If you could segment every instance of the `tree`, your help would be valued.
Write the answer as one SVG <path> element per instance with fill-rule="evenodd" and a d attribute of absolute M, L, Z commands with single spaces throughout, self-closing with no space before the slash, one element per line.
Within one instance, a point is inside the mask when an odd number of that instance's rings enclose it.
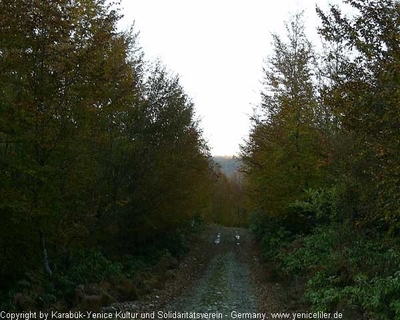
<path fill-rule="evenodd" d="M 361 1 L 343 1 L 354 9 L 353 17 L 345 17 L 338 7 L 332 6 L 328 15 L 318 8 L 318 13 L 323 23 L 320 32 L 332 47 L 340 47 L 344 49 L 339 57 L 332 52 L 327 56 L 328 62 L 339 61 L 338 68 L 331 73 L 331 77 L 334 81 L 329 89 L 330 102 L 336 115 L 340 120 L 344 132 L 352 136 L 353 142 L 352 158 L 347 160 L 349 175 L 355 183 L 363 186 L 360 195 L 365 205 L 360 210 L 357 221 L 385 221 L 393 227 L 398 225 L 398 200 L 400 192 L 397 182 L 400 174 L 399 157 L 398 130 L 400 117 L 398 104 L 399 98 L 399 62 L 400 56 L 398 31 L 400 26 L 399 15 L 400 9 L 398 1 Z"/>
<path fill-rule="evenodd" d="M 97 173 L 95 169 L 97 158 L 92 146 L 101 140 L 112 126 L 121 125 L 115 119 L 123 113 L 125 108 L 132 105 L 135 92 L 135 75 L 132 68 L 133 60 L 128 58 L 128 48 L 134 44 L 134 36 L 116 32 L 116 24 L 120 15 L 103 1 L 6 1 L 0 3 L 0 66 L 1 70 L 0 81 L 1 100 L 0 104 L 1 174 L 2 187 L 1 198 L 2 245 L 4 252 L 1 274 L 11 280 L 20 274 L 12 268 L 16 263 L 15 249 L 19 248 L 26 261 L 24 268 L 34 266 L 41 256 L 41 251 L 46 257 L 45 242 L 62 243 L 64 248 L 83 237 L 83 230 L 87 230 L 90 209 L 99 205 L 96 199 L 101 198 L 94 188 Z"/>
<path fill-rule="evenodd" d="M 262 102 L 259 113 L 253 117 L 253 125 L 248 142 L 242 149 L 249 187 L 248 191 L 253 204 L 253 210 L 272 216 L 284 216 L 288 214 L 289 204 L 302 197 L 305 189 L 318 185 L 323 180 L 324 154 L 316 119 L 317 99 L 313 81 L 313 68 L 315 57 L 311 44 L 306 38 L 301 14 L 296 14 L 287 26 L 287 42 L 283 41 L 278 35 L 273 34 L 273 42 L 274 52 L 267 65 L 264 69 L 265 79 L 265 88 L 262 94 Z"/>
<path fill-rule="evenodd" d="M 121 230 L 126 230 L 120 233 L 126 243 L 132 248 L 138 248 L 143 247 L 144 243 L 150 243 L 160 236 L 178 228 L 183 228 L 188 225 L 197 214 L 201 215 L 210 195 L 209 185 L 212 178 L 210 162 L 211 158 L 207 147 L 201 136 L 201 131 L 194 115 L 194 106 L 180 84 L 178 77 L 170 75 L 160 62 L 156 62 L 148 74 L 144 84 L 143 99 L 136 111 L 135 123 L 131 137 L 136 146 L 134 157 L 130 159 L 131 163 L 128 189 L 130 200 L 126 210 L 119 220 Z"/>

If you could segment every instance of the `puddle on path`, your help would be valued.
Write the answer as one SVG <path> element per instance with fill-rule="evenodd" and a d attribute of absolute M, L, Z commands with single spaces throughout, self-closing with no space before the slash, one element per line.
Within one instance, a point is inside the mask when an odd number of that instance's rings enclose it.
<path fill-rule="evenodd" d="M 236 232 L 235 236 L 236 240 L 236 245 L 240 245 L 240 235 Z"/>
<path fill-rule="evenodd" d="M 216 239 L 214 241 L 215 244 L 218 245 L 220 244 L 221 240 L 221 233 L 218 233 Z"/>

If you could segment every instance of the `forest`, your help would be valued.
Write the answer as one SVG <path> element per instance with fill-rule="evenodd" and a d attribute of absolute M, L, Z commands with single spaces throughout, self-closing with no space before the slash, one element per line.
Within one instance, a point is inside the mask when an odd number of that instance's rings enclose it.
<path fill-rule="evenodd" d="M 272 34 L 272 54 L 263 67 L 262 102 L 254 112 L 248 139 L 242 145 L 239 160 L 220 157 L 212 157 L 191 99 L 186 93 L 178 77 L 159 61 L 147 61 L 134 26 L 123 32 L 116 27 L 122 16 L 117 4 L 102 0 L 1 0 L 0 8 L 0 310 L 69 310 L 76 307 L 92 310 L 116 301 L 136 300 L 164 282 L 169 272 L 189 250 L 189 238 L 208 224 L 251 228 L 276 279 L 287 284 L 289 298 L 313 310 L 357 312 L 371 319 L 400 319 L 400 2 L 393 0 L 343 0 L 341 6 L 333 5 L 325 11 L 317 7 L 321 43 L 313 43 L 307 38 L 303 13 L 294 14 L 286 24 L 287 35 Z"/>
<path fill-rule="evenodd" d="M 161 259 L 168 260 L 185 252 L 185 236 L 200 223 L 204 214 L 210 210 L 212 191 L 209 186 L 215 180 L 211 156 L 202 134 L 191 99 L 187 96 L 177 77 L 158 61 L 146 61 L 137 40 L 135 28 L 122 32 L 116 28 L 121 15 L 115 4 L 100 0 L 65 0 L 49 1 L 1 0 L 0 5 L 0 303 L 0 310 L 21 310 L 55 308 L 61 309 L 70 308 L 76 303 L 78 287 L 107 280 L 117 288 L 114 297 L 131 300 L 149 289 L 153 283 L 162 280 L 149 277 L 146 268 Z M 101 303 L 110 302 L 103 294 Z M 103 289 L 97 286 L 94 291 Z"/>
<path fill-rule="evenodd" d="M 254 114 L 249 138 L 242 148 L 248 209 L 251 213 L 252 227 L 262 245 L 265 257 L 276 266 L 276 276 L 286 280 L 301 298 L 302 302 L 317 310 L 335 310 L 356 311 L 371 319 L 400 319 L 400 252 L 399 241 L 400 231 L 399 210 L 400 188 L 400 5 L 399 1 L 344 0 L 340 6 L 332 5 L 326 12 L 317 7 L 320 22 L 319 32 L 322 44 L 311 43 L 306 36 L 303 14 L 295 14 L 287 24 L 287 36 L 273 34 L 272 46 L 274 51 L 264 66 L 264 86 L 261 104 Z"/>

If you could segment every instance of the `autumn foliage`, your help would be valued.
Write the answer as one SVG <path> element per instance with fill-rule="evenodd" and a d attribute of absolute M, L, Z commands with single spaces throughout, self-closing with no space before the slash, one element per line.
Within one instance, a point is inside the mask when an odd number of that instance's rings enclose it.
<path fill-rule="evenodd" d="M 281 276 L 303 288 L 302 302 L 317 310 L 342 311 L 350 319 L 400 319 L 399 236 L 399 127 L 400 7 L 398 1 L 344 0 L 340 6 L 331 5 L 328 12 L 316 8 L 322 23 L 319 32 L 323 40 L 323 52 L 318 55 L 304 33 L 304 24 L 301 14 L 295 15 L 287 25 L 287 38 L 273 34 L 273 53 L 265 68 L 265 85 L 262 94 L 262 103 L 253 118 L 253 124 L 248 141 L 242 148 L 249 206 L 252 213 L 253 228 L 262 243 L 265 256 L 276 265 Z"/>
<path fill-rule="evenodd" d="M 5 0 L 0 2 L 0 256 L 0 293 L 18 280 L 25 278 L 28 271 L 43 270 L 44 276 L 52 280 L 52 292 L 62 291 L 69 275 L 77 271 L 77 263 L 85 258 L 85 252 L 95 260 L 104 261 L 100 275 L 112 269 L 115 275 L 120 268 L 107 262 L 102 257 L 118 261 L 127 255 L 134 256 L 141 254 L 150 246 L 161 249 L 165 247 L 165 238 L 184 233 L 194 220 L 201 217 L 209 199 L 208 186 L 212 178 L 209 151 L 203 139 L 194 111 L 194 105 L 181 86 L 177 77 L 170 74 L 160 62 L 151 63 L 146 61 L 137 41 L 137 35 L 132 29 L 125 32 L 116 30 L 120 15 L 116 4 L 108 4 L 102 0 L 75 1 L 65 0 L 43 1 Z M 92 274 L 88 265 L 86 274 Z"/>

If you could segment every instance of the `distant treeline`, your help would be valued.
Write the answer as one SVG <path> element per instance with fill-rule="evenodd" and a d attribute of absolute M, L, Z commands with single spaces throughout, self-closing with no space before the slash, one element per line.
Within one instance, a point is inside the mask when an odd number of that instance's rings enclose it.
<path fill-rule="evenodd" d="M 213 201 L 211 215 L 207 217 L 207 222 L 221 224 L 227 226 L 248 226 L 248 216 L 245 207 L 245 201 L 243 189 L 243 177 L 240 171 L 242 164 L 241 159 L 233 156 L 214 156 L 215 170 L 217 179 L 215 185 L 213 195 Z"/>
<path fill-rule="evenodd" d="M 231 156 L 214 156 L 213 159 L 215 163 L 219 166 L 222 173 L 229 177 L 239 173 L 242 163 L 241 159 L 237 157 Z"/>

